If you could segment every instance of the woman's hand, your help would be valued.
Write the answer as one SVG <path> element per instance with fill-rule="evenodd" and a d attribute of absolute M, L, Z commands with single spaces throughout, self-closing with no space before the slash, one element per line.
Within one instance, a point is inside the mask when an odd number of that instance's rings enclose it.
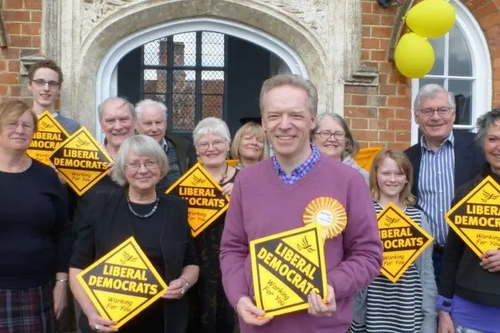
<path fill-rule="evenodd" d="M 55 286 L 53 290 L 54 306 L 54 313 L 57 320 L 59 320 L 61 314 L 66 307 L 67 306 L 68 298 L 68 287 L 67 282 L 57 281 L 56 282 Z"/>
<path fill-rule="evenodd" d="M 444 311 L 439 311 L 438 322 L 439 323 L 438 328 L 438 333 L 455 333 L 455 330 L 453 322 L 449 313 Z"/>
<path fill-rule="evenodd" d="M 171 281 L 168 286 L 167 290 L 162 297 L 168 299 L 179 299 L 183 297 L 186 292 L 188 288 L 188 284 L 187 283 L 184 279 L 180 278 Z"/>
<path fill-rule="evenodd" d="M 222 194 L 224 195 L 226 195 L 230 196 L 232 192 L 234 184 L 235 183 L 229 183 L 225 184 L 222 188 Z"/>
<path fill-rule="evenodd" d="M 500 271 L 500 250 L 487 250 L 481 257 L 482 261 L 480 264 L 482 267 L 490 272 L 496 272 Z"/>
<path fill-rule="evenodd" d="M 110 321 L 103 318 L 96 312 L 88 317 L 89 323 L 90 328 L 95 331 L 98 332 L 117 332 L 118 330 L 117 328 L 113 327 L 111 327 L 111 325 L 115 325 L 117 323 L 114 321 Z"/>

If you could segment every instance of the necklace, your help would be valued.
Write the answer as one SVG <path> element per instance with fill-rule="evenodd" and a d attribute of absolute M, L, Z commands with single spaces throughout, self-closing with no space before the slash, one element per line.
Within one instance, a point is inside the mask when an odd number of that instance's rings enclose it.
<path fill-rule="evenodd" d="M 148 218 L 153 215 L 156 211 L 158 207 L 159 200 L 159 196 L 157 194 L 155 204 L 151 211 L 149 213 L 142 215 L 137 213 L 132 207 L 128 193 L 126 198 L 128 207 L 131 213 L 137 217 L 145 219 Z"/>
<path fill-rule="evenodd" d="M 226 161 L 226 166 L 224 174 L 223 173 L 219 181 L 219 184 L 222 184 L 228 176 L 228 164 Z"/>

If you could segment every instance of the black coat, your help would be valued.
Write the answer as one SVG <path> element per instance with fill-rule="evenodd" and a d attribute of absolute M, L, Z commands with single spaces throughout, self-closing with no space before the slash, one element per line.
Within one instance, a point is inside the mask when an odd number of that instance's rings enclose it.
<path fill-rule="evenodd" d="M 454 153 L 455 157 L 454 188 L 456 189 L 479 174 L 485 162 L 485 158 L 481 148 L 476 145 L 473 133 L 460 131 L 454 131 Z M 422 149 L 420 143 L 417 143 L 404 151 L 410 160 L 413 168 L 413 179 L 412 194 L 418 198 L 418 182 L 422 153 Z"/>
<path fill-rule="evenodd" d="M 119 189 L 106 193 L 100 193 L 95 196 L 87 207 L 80 207 L 80 215 L 75 218 L 78 230 L 72 258 L 70 262 L 70 267 L 84 269 L 134 234 L 134 230 L 130 221 L 126 199 L 126 189 Z M 164 216 L 168 217 L 163 225 L 163 229 L 158 231 L 161 241 L 165 270 L 165 277 L 167 284 L 181 275 L 183 267 L 190 265 L 197 265 L 198 261 L 187 221 L 187 202 L 177 197 L 160 193 L 160 199 L 158 209 L 164 209 Z M 187 327 L 188 306 L 187 297 L 177 300 L 168 300 L 164 302 L 165 333 L 183 333 Z M 80 321 L 82 332 L 92 332 L 88 325 L 88 320 L 82 317 Z"/>

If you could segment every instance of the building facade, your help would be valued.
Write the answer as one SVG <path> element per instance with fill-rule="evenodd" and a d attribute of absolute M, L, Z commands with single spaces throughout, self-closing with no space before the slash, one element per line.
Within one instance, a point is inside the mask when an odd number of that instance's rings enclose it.
<path fill-rule="evenodd" d="M 457 22 L 453 30 L 442 38 L 432 41 L 436 54 L 436 63 L 430 74 L 421 80 L 411 80 L 399 74 L 391 58 L 397 38 L 405 31 L 400 21 L 413 1 L 407 0 L 394 1 L 385 9 L 375 0 L 47 0 L 2 0 L 1 5 L 0 50 L 0 99 L 19 98 L 29 100 L 27 69 L 35 60 L 50 58 L 59 63 L 65 75 L 60 105 L 61 112 L 78 120 L 98 136 L 97 105 L 108 96 L 124 95 L 133 102 L 146 97 L 165 102 L 169 108 L 169 130 L 188 136 L 196 121 L 208 115 L 220 116 L 228 122 L 233 132 L 245 118 L 258 118 L 258 90 L 263 80 L 276 73 L 296 73 L 310 78 L 318 87 L 320 99 L 319 112 L 336 112 L 344 115 L 356 136 L 364 146 L 388 146 L 402 149 L 417 141 L 418 133 L 412 118 L 412 100 L 421 84 L 432 82 L 443 84 L 457 95 L 457 128 L 467 130 L 474 128 L 476 117 L 500 103 L 500 2 L 496 0 L 449 0 L 456 10 Z"/>

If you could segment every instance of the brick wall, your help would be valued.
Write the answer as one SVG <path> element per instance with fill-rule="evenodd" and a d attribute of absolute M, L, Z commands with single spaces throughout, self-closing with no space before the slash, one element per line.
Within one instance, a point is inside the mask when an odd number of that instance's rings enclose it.
<path fill-rule="evenodd" d="M 42 0 L 3 0 L 2 14 L 7 35 L 8 48 L 0 49 L 0 102 L 10 97 L 19 98 L 29 102 L 28 93 L 26 87 L 27 79 L 19 77 L 20 67 L 20 57 L 26 54 L 36 52 L 40 47 L 40 37 L 42 14 Z"/>

